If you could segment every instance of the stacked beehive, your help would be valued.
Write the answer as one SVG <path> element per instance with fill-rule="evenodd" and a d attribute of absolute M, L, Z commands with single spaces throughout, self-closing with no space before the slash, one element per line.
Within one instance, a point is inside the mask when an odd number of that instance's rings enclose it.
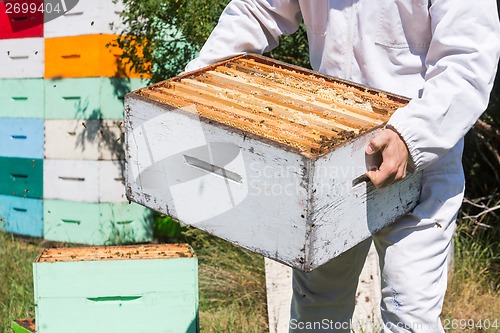
<path fill-rule="evenodd" d="M 15 13 L 10 7 L 11 14 L 7 15 L 7 3 L 0 1 L 0 131 L 0 219 L 5 231 L 39 237 L 43 236 L 43 161 L 44 141 L 43 98 L 44 84 L 43 77 L 44 66 L 43 11 L 32 14 Z M 43 0 L 37 0 L 37 6 L 43 4 Z"/>
<path fill-rule="evenodd" d="M 122 142 L 123 94 L 147 84 L 134 73 L 119 66 L 120 49 L 108 46 L 116 39 L 115 32 L 120 30 L 120 5 L 110 1 L 90 0 L 80 1 L 62 16 L 49 20 L 50 15 L 55 16 L 55 5 L 70 6 L 69 2 L 34 0 L 27 3 L 37 3 L 37 10 L 32 14 L 19 7 L 16 14 L 5 14 L 13 2 L 23 4 L 27 1 L 16 0 L 0 3 L 1 16 L 0 67 L 0 157 L 0 213 L 6 231 L 31 236 L 43 237 L 49 240 L 89 244 L 105 244 L 123 242 L 138 242 L 150 240 L 151 234 L 149 211 L 126 200 L 123 182 L 124 154 Z M 33 27 L 29 29 L 18 24 L 28 24 Z M 10 12 L 17 11 L 12 7 Z"/>

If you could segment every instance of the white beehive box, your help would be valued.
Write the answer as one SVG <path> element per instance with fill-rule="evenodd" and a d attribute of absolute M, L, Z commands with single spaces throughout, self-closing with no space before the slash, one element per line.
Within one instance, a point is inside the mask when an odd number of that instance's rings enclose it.
<path fill-rule="evenodd" d="M 44 38 L 23 38 L 21 39 L 10 39 L 0 40 L 0 78 L 42 78 L 44 75 Z"/>
<path fill-rule="evenodd" d="M 198 271 L 197 260 L 191 248 L 184 244 L 164 244 L 160 245 L 45 249 L 34 262 L 34 279 L 36 328 L 38 333 L 95 333 L 99 332 L 114 333 L 177 333 L 181 332 L 192 333 L 198 332 Z"/>
<path fill-rule="evenodd" d="M 120 15 L 123 10 L 123 6 L 122 2 L 94 0 L 86 0 L 84 1 L 78 1 L 74 7 L 56 19 L 48 20 L 44 25 L 44 36 L 47 38 L 67 36 L 75 36 L 89 34 L 107 34 L 120 33 L 124 28 Z"/>
<path fill-rule="evenodd" d="M 420 192 L 420 174 L 415 174 L 386 189 L 378 190 L 364 177 L 366 170 L 381 163 L 365 156 L 365 147 L 396 109 L 408 103 L 407 99 L 295 67 L 259 56 L 245 55 L 133 92 L 126 96 L 126 186 L 129 199 L 174 217 L 179 220 L 300 270 L 309 271 L 323 264 L 357 244 L 416 206 Z"/>

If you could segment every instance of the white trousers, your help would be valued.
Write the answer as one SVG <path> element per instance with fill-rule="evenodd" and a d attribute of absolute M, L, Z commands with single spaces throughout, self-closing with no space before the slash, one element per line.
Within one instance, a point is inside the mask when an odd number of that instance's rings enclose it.
<path fill-rule="evenodd" d="M 439 319 L 447 284 L 447 259 L 456 226 L 456 216 L 462 202 L 464 185 L 462 171 L 457 169 L 446 173 L 438 166 L 425 171 L 420 203 L 411 214 L 406 215 L 377 233 L 373 237 L 359 244 L 328 263 L 308 273 L 293 270 L 293 293 L 291 311 L 290 332 L 350 332 L 350 324 L 355 304 L 355 294 L 359 276 L 372 241 L 375 245 L 379 256 L 381 276 L 381 311 L 383 332 L 444 332 Z"/>

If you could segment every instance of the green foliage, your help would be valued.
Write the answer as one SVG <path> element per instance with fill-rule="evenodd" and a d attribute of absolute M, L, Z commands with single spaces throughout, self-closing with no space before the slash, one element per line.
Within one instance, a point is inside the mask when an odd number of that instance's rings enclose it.
<path fill-rule="evenodd" d="M 309 49 L 306 30 L 303 24 L 299 27 L 298 31 L 291 35 L 285 35 L 280 38 L 280 43 L 278 47 L 267 54 L 266 55 L 272 58 L 288 63 L 298 66 L 310 69 L 309 54 Z"/>
<path fill-rule="evenodd" d="M 186 231 L 186 228 L 181 226 L 179 222 L 175 220 L 171 217 L 155 212 L 153 219 L 153 232 L 154 238 L 159 240 L 161 242 L 171 242 L 176 241 L 181 238 L 182 232 Z"/>
<path fill-rule="evenodd" d="M 123 31 L 118 40 L 118 44 L 124 51 L 122 59 L 131 65 L 137 72 L 152 75 L 151 82 L 157 82 L 176 75 L 181 72 L 189 60 L 193 59 L 216 24 L 218 18 L 228 1 L 218 1 L 198 0 L 194 1 L 180 0 L 175 1 L 153 0 L 123 0 L 125 7 L 122 17 L 127 28 Z"/>
<path fill-rule="evenodd" d="M 464 167 L 466 172 L 468 183 L 467 189 L 469 197 L 478 197 L 488 195 L 496 192 L 500 194 L 500 104 L 500 75 L 497 74 L 496 81 L 490 98 L 490 102 L 487 110 L 466 137 L 466 144 L 464 156 Z"/>
<path fill-rule="evenodd" d="M 160 0 L 123 0 L 125 7 L 122 15 L 126 28 L 120 36 L 117 43 L 119 47 L 123 49 L 122 65 L 130 64 L 135 71 L 152 76 L 151 82 L 158 82 L 174 76 L 183 71 L 186 64 L 195 57 L 217 23 L 221 13 L 229 1 L 225 0 L 210 1 L 206 0 L 189 1 L 185 0 L 168 1 Z M 268 55 L 277 59 L 305 67 L 309 67 L 307 37 L 304 27 L 301 27 L 298 32 L 290 36 L 285 36 L 281 39 L 280 46 Z"/>

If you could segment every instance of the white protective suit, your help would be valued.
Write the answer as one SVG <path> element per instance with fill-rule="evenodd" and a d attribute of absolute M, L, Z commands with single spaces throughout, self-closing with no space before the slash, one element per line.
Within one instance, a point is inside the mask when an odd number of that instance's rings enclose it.
<path fill-rule="evenodd" d="M 277 47 L 279 35 L 296 32 L 302 17 L 307 28 L 312 68 L 320 72 L 412 98 L 407 106 L 396 111 L 389 122 L 405 141 L 416 169 L 424 171 L 422 192 L 419 204 L 414 211 L 372 236 L 380 258 L 382 281 L 382 300 L 381 307 L 384 332 L 443 332 L 439 319 L 446 287 L 447 268 L 446 261 L 451 239 L 455 229 L 455 219 L 463 198 L 464 178 L 461 162 L 464 136 L 487 106 L 500 54 L 500 30 L 496 0 L 234 0 L 227 6 L 214 30 L 197 58 L 188 64 L 186 70 L 193 70 L 241 53 L 262 53 Z M 357 281 L 370 245 L 370 239 L 310 273 L 294 272 L 290 332 L 349 332 L 347 324 L 352 315 Z"/>

